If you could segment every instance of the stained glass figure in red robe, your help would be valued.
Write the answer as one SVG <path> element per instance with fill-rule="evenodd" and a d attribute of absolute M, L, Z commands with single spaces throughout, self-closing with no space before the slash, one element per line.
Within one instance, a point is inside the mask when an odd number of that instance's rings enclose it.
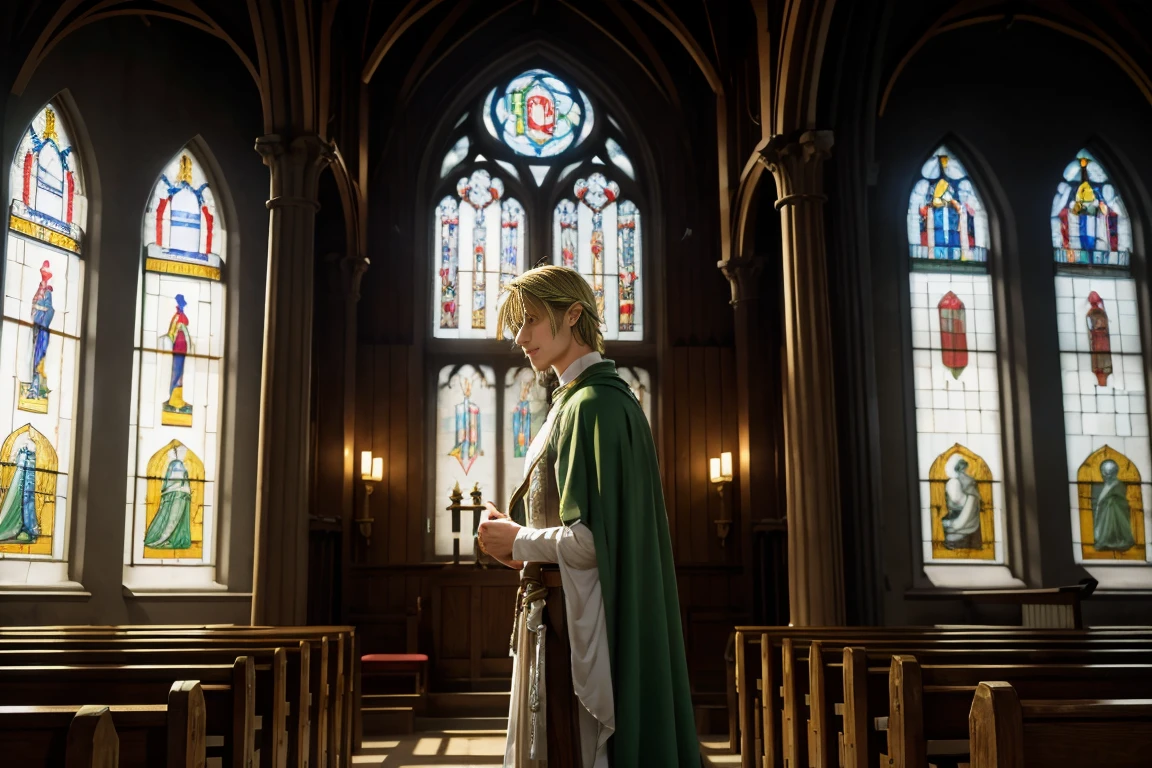
<path fill-rule="evenodd" d="M 1093 183 L 1089 174 L 1089 159 L 1080 157 L 1080 184 L 1066 206 L 1062 207 L 1058 214 L 1060 241 L 1067 263 L 1110 264 L 1110 256 L 1119 250 L 1119 214 L 1104 201 L 1104 183 Z"/>
<path fill-rule="evenodd" d="M 966 307 L 954 292 L 950 291 L 943 296 L 938 305 L 942 363 L 951 371 L 954 378 L 958 379 L 968 364 L 968 348 L 966 332 Z"/>
<path fill-rule="evenodd" d="M 942 154 L 938 156 L 940 172 L 935 184 L 931 186 L 919 210 L 920 222 L 920 244 L 927 248 L 928 258 L 943 260 L 970 260 L 975 258 L 976 238 L 975 210 L 957 191 L 948 174 L 949 156 Z"/>
<path fill-rule="evenodd" d="M 184 310 L 188 303 L 182 294 L 175 295 L 176 309 L 171 319 L 168 331 L 161 339 L 163 344 L 172 351 L 172 364 L 169 391 L 169 399 L 162 405 L 162 423 L 171 426 L 192 426 L 192 405 L 183 399 L 183 385 L 186 357 L 192 350 L 189 319 Z"/>
<path fill-rule="evenodd" d="M 1089 347 L 1091 355 L 1091 368 L 1097 378 L 1099 386 L 1107 386 L 1108 378 L 1113 371 L 1110 344 L 1109 321 L 1102 299 L 1096 291 L 1091 291 L 1088 298 L 1091 307 L 1086 314 L 1086 323 L 1089 335 Z"/>

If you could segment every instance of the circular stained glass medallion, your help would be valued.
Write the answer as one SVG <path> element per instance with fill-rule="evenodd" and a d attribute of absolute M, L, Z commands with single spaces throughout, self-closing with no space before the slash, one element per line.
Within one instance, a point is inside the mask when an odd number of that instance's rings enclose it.
<path fill-rule="evenodd" d="M 491 131 L 517 154 L 532 157 L 551 157 L 559 154 L 587 136 L 591 127 L 592 113 L 585 95 L 545 70 L 535 69 L 527 71 L 512 79 L 505 88 L 502 96 L 494 99 L 495 91 L 489 96 L 490 110 L 485 121 Z"/>

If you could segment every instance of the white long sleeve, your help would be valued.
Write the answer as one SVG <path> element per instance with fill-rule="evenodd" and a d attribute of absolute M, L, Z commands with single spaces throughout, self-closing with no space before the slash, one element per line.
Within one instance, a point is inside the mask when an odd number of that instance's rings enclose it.
<path fill-rule="evenodd" d="M 578 570 L 587 570 L 596 568 L 597 564 L 593 534 L 580 520 L 569 526 L 560 526 L 538 529 L 524 527 L 518 533 L 513 543 L 513 559 L 525 562 L 534 562 L 557 563 L 562 559 L 565 565 Z"/>

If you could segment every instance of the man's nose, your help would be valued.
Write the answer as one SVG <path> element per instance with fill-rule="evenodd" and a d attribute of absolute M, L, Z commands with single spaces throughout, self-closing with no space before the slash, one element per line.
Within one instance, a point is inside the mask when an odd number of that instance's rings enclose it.
<path fill-rule="evenodd" d="M 527 332 L 527 326 L 523 326 L 517 333 L 515 339 L 515 343 L 522 346 L 529 341 L 530 336 Z"/>

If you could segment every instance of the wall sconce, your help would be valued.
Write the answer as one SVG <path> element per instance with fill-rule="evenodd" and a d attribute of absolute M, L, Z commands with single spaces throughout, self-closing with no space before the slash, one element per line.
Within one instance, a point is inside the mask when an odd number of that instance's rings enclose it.
<path fill-rule="evenodd" d="M 709 472 L 710 480 L 716 487 L 720 500 L 720 513 L 718 518 L 714 521 L 717 528 L 717 534 L 723 547 L 730 531 L 732 520 L 725 515 L 724 502 L 724 490 L 726 486 L 732 479 L 732 452 L 723 452 L 719 458 L 709 458 Z"/>
<path fill-rule="evenodd" d="M 381 481 L 383 476 L 383 457 L 373 457 L 371 451 L 364 451 L 361 455 L 361 476 L 365 486 L 364 508 L 362 517 L 354 521 L 358 524 L 361 535 L 370 543 L 372 528 L 374 521 L 370 514 L 370 497 L 374 490 L 375 483 Z"/>

